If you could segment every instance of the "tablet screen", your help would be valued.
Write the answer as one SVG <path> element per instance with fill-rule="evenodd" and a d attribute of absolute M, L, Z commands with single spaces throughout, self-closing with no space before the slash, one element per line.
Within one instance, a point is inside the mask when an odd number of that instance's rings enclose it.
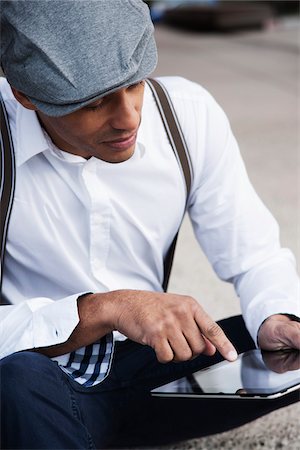
<path fill-rule="evenodd" d="M 300 384 L 300 369 L 293 370 L 282 373 L 277 373 L 268 369 L 265 364 L 260 350 L 253 350 L 240 355 L 235 362 L 230 362 L 224 361 L 220 363 L 198 371 L 187 377 L 182 378 L 153 390 L 154 395 L 166 394 L 184 396 L 206 396 L 208 395 L 221 397 L 226 396 L 250 397 L 254 396 L 265 397 L 272 396 L 296 389 Z"/>

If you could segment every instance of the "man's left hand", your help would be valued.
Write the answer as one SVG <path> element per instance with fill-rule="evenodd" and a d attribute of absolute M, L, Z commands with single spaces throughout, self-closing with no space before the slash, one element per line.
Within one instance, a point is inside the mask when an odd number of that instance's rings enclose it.
<path fill-rule="evenodd" d="M 260 328 L 258 334 L 258 343 L 261 349 L 266 350 L 272 351 L 294 349 L 300 350 L 300 323 L 282 314 L 277 314 L 271 316 L 267 319 L 263 323 Z"/>

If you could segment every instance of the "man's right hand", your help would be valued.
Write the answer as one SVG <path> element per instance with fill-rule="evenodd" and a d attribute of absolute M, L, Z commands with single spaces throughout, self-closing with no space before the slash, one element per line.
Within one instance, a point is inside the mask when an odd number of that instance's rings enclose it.
<path fill-rule="evenodd" d="M 146 291 L 128 290 L 120 290 L 102 294 L 90 294 L 81 300 L 87 308 L 93 304 L 90 315 L 95 325 L 105 317 L 105 322 L 110 330 L 117 330 L 135 342 L 151 346 L 155 351 L 159 362 L 166 363 L 172 361 L 186 361 L 202 353 L 212 356 L 218 348 L 223 357 L 231 361 L 237 358 L 236 352 L 233 346 L 217 323 L 213 321 L 196 300 L 187 296 Z M 101 305 L 98 313 L 96 304 Z"/>
<path fill-rule="evenodd" d="M 195 299 L 188 296 L 156 292 L 132 290 L 118 290 L 106 293 L 86 294 L 78 299 L 78 309 L 80 321 L 66 343 L 55 346 L 36 350 L 50 357 L 61 355 L 92 343 L 113 330 L 117 330 L 135 342 L 150 346 L 155 350 L 159 362 L 166 363 L 172 361 L 187 361 L 202 353 L 208 355 L 213 355 L 217 348 L 226 360 L 232 361 L 236 359 L 237 355 L 233 346 L 217 323 L 212 320 Z"/>

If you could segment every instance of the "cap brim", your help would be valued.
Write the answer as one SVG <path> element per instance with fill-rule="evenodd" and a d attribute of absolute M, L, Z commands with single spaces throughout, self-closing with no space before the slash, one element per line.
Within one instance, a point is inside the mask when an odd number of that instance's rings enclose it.
<path fill-rule="evenodd" d="M 29 96 L 27 97 L 37 109 L 46 115 L 56 117 L 64 116 L 72 113 L 95 101 L 112 93 L 118 90 L 139 82 L 149 76 L 154 70 L 157 64 L 157 52 L 154 39 L 150 39 L 147 47 L 145 50 L 146 57 L 143 58 L 137 71 L 133 76 L 116 86 L 112 86 L 112 88 L 103 92 L 100 85 L 99 88 L 99 93 L 89 98 L 82 101 L 79 98 L 76 102 L 64 104 L 56 104 L 44 102 Z"/>

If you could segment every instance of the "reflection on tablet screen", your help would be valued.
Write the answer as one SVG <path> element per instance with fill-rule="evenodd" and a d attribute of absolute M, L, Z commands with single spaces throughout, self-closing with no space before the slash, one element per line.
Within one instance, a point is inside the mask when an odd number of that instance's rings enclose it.
<path fill-rule="evenodd" d="M 229 363 L 225 361 L 194 373 L 190 377 L 185 377 L 163 386 L 152 391 L 153 393 L 210 394 L 236 394 L 241 396 L 249 394 L 253 394 L 268 395 L 274 393 L 280 392 L 284 390 L 300 383 L 300 370 L 294 370 L 279 374 L 268 369 L 263 360 L 260 350 L 255 350 L 242 354 L 235 362 Z"/>

